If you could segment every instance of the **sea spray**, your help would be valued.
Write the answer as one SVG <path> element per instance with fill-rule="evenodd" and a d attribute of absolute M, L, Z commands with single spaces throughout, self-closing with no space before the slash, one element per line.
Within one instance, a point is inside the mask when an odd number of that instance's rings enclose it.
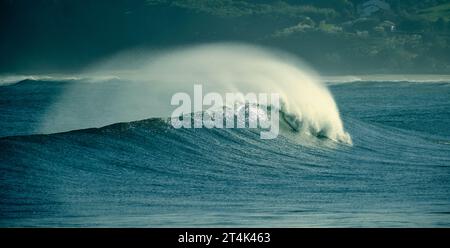
<path fill-rule="evenodd" d="M 168 117 L 174 109 L 170 102 L 172 96 L 178 92 L 192 93 L 193 85 L 201 83 L 206 92 L 217 92 L 224 95 L 228 92 L 279 94 L 282 103 L 281 111 L 289 117 L 290 125 L 299 131 L 351 144 L 350 135 L 345 131 L 336 105 L 328 89 L 321 83 L 316 74 L 297 58 L 284 53 L 251 45 L 232 43 L 220 43 L 177 48 L 169 51 L 131 56 L 127 52 L 103 62 L 82 73 L 97 76 L 107 74 L 121 79 L 112 81 L 115 85 L 104 91 L 92 91 L 80 84 L 72 85 L 48 111 L 39 131 L 47 133 L 82 128 L 100 126 L 122 121 L 129 121 L 154 117 Z M 83 101 L 77 101 L 77 95 L 83 95 Z"/>

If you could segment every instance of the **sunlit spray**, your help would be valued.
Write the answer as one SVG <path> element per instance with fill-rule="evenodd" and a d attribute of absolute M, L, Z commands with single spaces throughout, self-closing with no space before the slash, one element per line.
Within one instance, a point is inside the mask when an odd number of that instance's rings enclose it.
<path fill-rule="evenodd" d="M 287 122 L 293 130 L 350 144 L 351 138 L 344 128 L 336 105 L 329 91 L 320 81 L 318 76 L 297 58 L 281 52 L 255 46 L 235 43 L 219 43 L 184 47 L 154 53 L 135 52 L 123 53 L 94 66 L 84 73 L 94 76 L 109 76 L 120 79 L 120 84 L 110 87 L 107 92 L 86 92 L 83 103 L 74 101 L 73 93 L 83 94 L 83 86 L 75 85 L 62 95 L 60 99 L 49 111 L 42 125 L 41 132 L 50 132 L 106 125 L 111 123 L 130 121 L 154 117 L 170 117 L 175 108 L 170 104 L 172 96 L 178 92 L 185 92 L 193 96 L 194 85 L 201 83 L 204 92 L 215 92 L 225 98 L 226 93 L 256 93 L 277 94 L 280 99 L 280 119 Z"/>

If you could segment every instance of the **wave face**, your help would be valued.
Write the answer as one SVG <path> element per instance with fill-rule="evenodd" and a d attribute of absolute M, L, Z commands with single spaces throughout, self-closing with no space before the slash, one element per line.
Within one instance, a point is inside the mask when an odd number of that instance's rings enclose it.
<path fill-rule="evenodd" d="M 171 97 L 178 92 L 186 92 L 193 96 L 193 84 L 202 84 L 204 93 L 217 92 L 225 99 L 225 93 L 279 93 L 282 103 L 282 111 L 295 117 L 302 132 L 322 135 L 333 140 L 351 144 L 350 135 L 345 132 L 336 104 L 328 90 L 300 60 L 283 53 L 248 45 L 231 44 L 221 44 L 205 45 L 176 49 L 172 51 L 146 55 L 141 54 L 138 62 L 130 62 L 130 57 L 135 61 L 137 55 L 123 54 L 91 68 L 86 74 L 96 77 L 102 74 L 112 74 L 121 79 L 120 86 L 111 87 L 102 91 L 96 91 L 79 84 L 66 91 L 48 112 L 39 132 L 50 133 L 90 127 L 96 127 L 113 123 L 155 117 L 169 117 L 174 108 L 170 105 Z M 106 113 L 104 108 L 92 107 L 100 105 L 113 105 Z M 72 99 L 84 94 L 83 101 Z M 133 63 L 133 70 L 123 70 Z"/>

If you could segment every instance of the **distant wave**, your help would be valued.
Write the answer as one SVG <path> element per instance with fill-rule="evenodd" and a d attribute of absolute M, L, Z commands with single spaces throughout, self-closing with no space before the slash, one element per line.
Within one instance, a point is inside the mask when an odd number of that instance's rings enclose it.
<path fill-rule="evenodd" d="M 331 76 L 322 76 L 321 79 L 325 82 L 330 85 L 339 84 L 359 82 L 398 82 L 421 83 L 435 83 L 450 82 L 450 75 L 440 75 L 426 74 L 422 75 L 404 74 L 391 74 L 393 75 L 385 74 L 375 74 L 373 75 L 353 75 Z"/>
<path fill-rule="evenodd" d="M 0 86 L 12 85 L 26 81 L 31 81 L 52 82 L 56 82 L 54 83 L 61 82 L 73 81 L 82 82 L 99 82 L 112 80 L 120 78 L 118 76 L 110 75 L 76 75 L 78 76 L 72 75 L 4 75 L 0 77 Z"/>
<path fill-rule="evenodd" d="M 328 76 L 321 76 L 322 81 L 329 85 L 341 84 L 359 82 L 398 82 L 421 83 L 437 83 L 450 82 L 450 75 L 428 74 L 419 75 L 409 74 L 377 74 L 371 75 L 350 75 Z M 63 82 L 67 81 L 90 82 L 103 82 L 111 80 L 119 80 L 123 78 L 125 79 L 131 75 L 134 75 L 132 71 L 124 71 L 116 73 L 112 72 L 106 74 L 94 74 L 84 73 L 72 75 L 47 75 L 43 74 L 29 75 L 0 75 L 0 86 L 10 85 L 22 82 L 27 80 L 36 81 Z"/>

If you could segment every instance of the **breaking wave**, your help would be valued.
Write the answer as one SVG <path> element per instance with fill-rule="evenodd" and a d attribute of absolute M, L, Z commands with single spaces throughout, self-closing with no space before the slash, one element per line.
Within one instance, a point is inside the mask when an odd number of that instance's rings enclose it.
<path fill-rule="evenodd" d="M 166 52 L 131 54 L 121 54 L 89 69 L 84 74 L 96 76 L 108 74 L 119 80 L 113 80 L 117 85 L 106 90 L 94 91 L 82 84 L 75 84 L 66 91 L 47 113 L 40 130 L 43 134 L 84 128 L 101 126 L 119 122 L 124 122 L 155 117 L 168 117 L 175 107 L 170 105 L 171 97 L 178 92 L 193 93 L 193 84 L 201 84 L 205 92 L 216 92 L 223 96 L 227 93 L 276 93 L 280 95 L 282 103 L 282 110 L 289 118 L 289 122 L 300 132 L 323 136 L 336 141 L 351 143 L 350 135 L 345 131 L 336 103 L 327 88 L 320 81 L 317 75 L 297 58 L 281 52 L 243 44 L 222 43 L 179 48 Z M 105 113 L 105 109 L 95 106 L 113 105 L 112 111 Z M 83 101 L 77 101 L 75 95 L 85 95 Z"/>

